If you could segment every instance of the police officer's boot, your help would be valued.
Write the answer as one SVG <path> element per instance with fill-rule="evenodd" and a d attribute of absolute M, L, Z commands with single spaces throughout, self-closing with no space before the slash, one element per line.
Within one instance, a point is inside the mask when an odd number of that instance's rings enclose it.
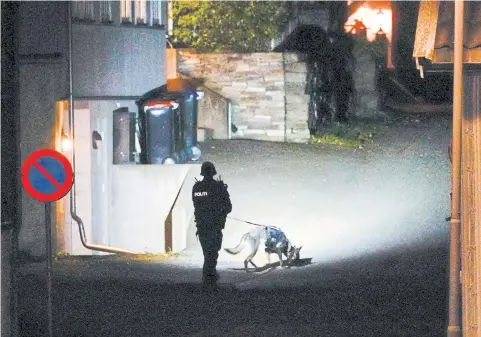
<path fill-rule="evenodd" d="M 218 289 L 218 286 L 217 281 L 215 276 L 207 276 L 204 278 L 203 285 L 203 290 L 209 292 L 214 291 L 215 293 Z"/>

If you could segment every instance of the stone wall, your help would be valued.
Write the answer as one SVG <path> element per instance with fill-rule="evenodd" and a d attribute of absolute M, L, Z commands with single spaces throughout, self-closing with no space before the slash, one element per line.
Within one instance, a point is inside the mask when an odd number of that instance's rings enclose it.
<path fill-rule="evenodd" d="M 359 118 L 374 118 L 380 115 L 379 106 L 379 94 L 376 85 L 376 63 L 373 57 L 368 52 L 362 52 L 359 47 L 354 49 L 355 63 L 355 67 L 353 76 L 354 80 L 353 111 L 355 116 Z"/>
<path fill-rule="evenodd" d="M 309 138 L 307 127 L 307 99 L 304 91 L 306 76 L 305 66 L 299 62 L 295 54 L 269 53 L 238 54 L 232 53 L 213 53 L 199 54 L 192 50 L 178 50 L 178 71 L 181 75 L 202 79 L 206 87 L 215 91 L 233 102 L 232 115 L 232 122 L 238 130 L 232 133 L 232 138 L 243 138 L 276 141 L 306 142 Z"/>
<path fill-rule="evenodd" d="M 305 94 L 307 68 L 305 62 L 299 61 L 298 55 L 291 53 L 284 53 L 285 67 L 285 80 L 286 116 L 286 136 L 289 141 L 297 142 L 301 142 L 305 140 L 309 140 L 310 136 L 307 123 L 308 113 L 308 108 L 309 96 Z"/>

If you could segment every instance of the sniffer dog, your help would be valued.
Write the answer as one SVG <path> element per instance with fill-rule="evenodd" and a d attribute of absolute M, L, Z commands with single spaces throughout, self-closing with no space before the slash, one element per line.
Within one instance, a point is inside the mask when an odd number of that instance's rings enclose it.
<path fill-rule="evenodd" d="M 244 262 L 244 267 L 247 273 L 248 271 L 248 263 L 252 264 L 257 271 L 257 265 L 252 260 L 259 248 L 262 241 L 266 243 L 268 242 L 272 242 L 270 234 L 273 229 L 282 233 L 277 227 L 271 226 L 261 226 L 259 225 L 242 236 L 238 245 L 232 248 L 224 248 L 225 251 L 232 255 L 236 255 L 242 251 L 247 243 L 250 250 L 248 255 Z M 276 254 L 278 255 L 281 267 L 288 266 L 292 260 L 296 260 L 300 259 L 300 251 L 303 246 L 297 247 L 284 235 L 282 240 L 273 244 L 266 244 L 265 252 L 266 252 L 269 265 L 270 263 L 270 254 Z M 283 254 L 287 258 L 283 261 Z"/>

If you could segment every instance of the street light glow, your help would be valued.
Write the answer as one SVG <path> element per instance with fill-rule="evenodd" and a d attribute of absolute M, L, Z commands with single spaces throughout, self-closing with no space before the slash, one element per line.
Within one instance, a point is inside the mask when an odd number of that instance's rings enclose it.
<path fill-rule="evenodd" d="M 61 141 L 61 149 L 63 153 L 70 151 L 72 148 L 72 142 L 69 136 L 62 130 Z"/>

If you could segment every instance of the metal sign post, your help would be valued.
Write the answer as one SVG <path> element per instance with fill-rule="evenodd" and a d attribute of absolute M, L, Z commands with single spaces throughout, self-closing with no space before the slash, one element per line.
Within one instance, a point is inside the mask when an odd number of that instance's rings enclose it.
<path fill-rule="evenodd" d="M 48 336 L 53 337 L 53 311 L 52 288 L 52 276 L 53 272 L 52 263 L 52 221 L 51 202 L 56 201 L 64 197 L 70 190 L 73 184 L 73 171 L 72 166 L 68 159 L 61 153 L 50 149 L 44 149 L 36 151 L 27 157 L 22 166 L 21 171 L 21 178 L 22 184 L 27 193 L 34 198 L 44 203 L 45 207 L 45 224 L 46 246 L 46 257 L 47 299 L 46 303 Z"/>
<path fill-rule="evenodd" d="M 51 203 L 46 201 L 45 206 L 45 220 L 46 242 L 46 262 L 47 284 L 47 313 L 48 335 L 49 337 L 53 337 L 53 330 L 52 307 L 52 245 L 51 214 Z"/>

